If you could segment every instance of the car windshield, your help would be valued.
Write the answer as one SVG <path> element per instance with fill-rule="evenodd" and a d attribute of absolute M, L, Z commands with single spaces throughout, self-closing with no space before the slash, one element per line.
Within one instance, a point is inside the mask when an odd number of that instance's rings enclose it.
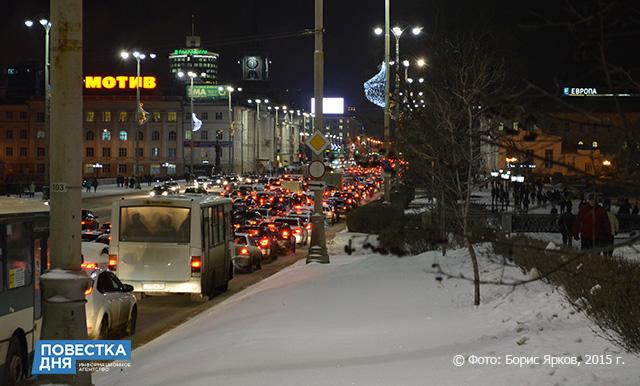
<path fill-rule="evenodd" d="M 190 243 L 190 214 L 191 210 L 188 208 L 155 206 L 133 206 L 120 208 L 120 227 L 119 240 L 122 242 L 156 242 L 179 243 Z"/>

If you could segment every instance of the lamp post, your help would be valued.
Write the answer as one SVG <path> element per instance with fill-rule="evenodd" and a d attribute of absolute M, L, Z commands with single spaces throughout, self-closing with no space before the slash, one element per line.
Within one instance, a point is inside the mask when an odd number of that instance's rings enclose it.
<path fill-rule="evenodd" d="M 190 173 L 194 175 L 194 165 L 193 161 L 194 157 L 193 147 L 194 139 L 194 106 L 193 89 L 193 85 L 194 79 L 197 75 L 193 72 L 189 70 L 186 74 L 182 71 L 178 71 L 177 76 L 182 79 L 185 75 L 189 77 L 190 81 L 190 102 L 191 124 L 191 128 L 190 133 L 191 131 L 190 148 Z"/>
<path fill-rule="evenodd" d="M 147 55 L 138 51 L 130 53 L 127 51 L 123 51 L 119 54 L 123 60 L 127 60 L 131 55 L 136 61 L 136 112 L 135 116 L 136 122 L 136 128 L 134 136 L 134 165 L 135 189 L 141 189 L 139 170 L 139 160 L 140 162 L 139 146 L 140 126 L 146 122 L 146 118 L 144 110 L 142 108 L 140 97 L 140 86 L 142 81 L 140 75 L 141 61 L 145 59 Z M 149 58 L 154 59 L 156 58 L 155 53 L 149 54 Z"/>
<path fill-rule="evenodd" d="M 45 99 L 45 119 L 44 123 L 45 141 L 45 164 L 44 173 L 43 196 L 43 200 L 49 199 L 49 184 L 50 180 L 49 176 L 50 168 L 50 158 L 49 154 L 50 138 L 50 78 L 50 35 L 51 23 L 48 19 L 42 18 L 38 22 L 44 28 L 45 34 L 45 52 L 44 65 L 45 83 L 44 87 Z M 30 28 L 35 24 L 32 20 L 26 20 L 25 25 Z"/>
<path fill-rule="evenodd" d="M 231 172 L 234 172 L 235 168 L 234 161 L 235 161 L 234 156 L 234 133 L 235 135 L 234 121 L 232 103 L 232 93 L 236 90 L 231 86 L 227 86 L 226 90 L 228 97 L 228 108 L 229 130 L 229 136 L 231 145 L 230 148 L 230 164 Z M 225 91 L 225 87 L 219 87 L 219 91 Z M 238 90 L 239 91 L 243 90 L 240 87 Z"/>
<path fill-rule="evenodd" d="M 324 30 L 323 11 L 323 0 L 315 0 L 315 29 L 314 72 L 315 115 L 314 125 L 316 131 L 324 132 L 323 111 L 324 79 L 324 60 L 323 37 Z M 312 230 L 310 246 L 306 262 L 330 263 L 329 256 L 327 251 L 324 224 L 324 219 L 322 202 L 323 198 L 323 188 L 319 187 L 314 187 L 314 212 L 311 218 Z M 323 155 L 313 153 L 313 160 L 323 162 Z"/>

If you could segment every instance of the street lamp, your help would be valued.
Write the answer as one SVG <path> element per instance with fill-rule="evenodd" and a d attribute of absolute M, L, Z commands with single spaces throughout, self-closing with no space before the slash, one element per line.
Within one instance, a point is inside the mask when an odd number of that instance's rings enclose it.
<path fill-rule="evenodd" d="M 42 18 L 39 20 L 39 24 L 44 28 L 45 34 L 45 56 L 44 61 L 45 83 L 44 87 L 45 99 L 45 119 L 44 123 L 45 141 L 45 165 L 43 191 L 43 199 L 49 199 L 49 177 L 50 161 L 49 157 L 50 135 L 50 105 L 51 93 L 49 76 L 50 78 L 50 35 L 51 23 L 48 19 Z M 32 20 L 25 20 L 25 24 L 29 29 L 35 24 Z"/>
<path fill-rule="evenodd" d="M 133 56 L 136 61 L 136 115 L 135 117 L 137 125 L 134 137 L 134 166 L 135 188 L 141 190 L 139 170 L 139 160 L 140 156 L 139 151 L 139 126 L 147 122 L 146 112 L 142 109 L 140 98 L 140 91 L 141 79 L 140 74 L 141 60 L 146 59 L 146 54 L 135 51 L 130 54 L 128 51 L 121 51 L 120 55 L 123 60 L 127 60 L 131 54 Z M 149 54 L 150 58 L 155 58 L 156 54 Z"/>
<path fill-rule="evenodd" d="M 191 123 L 191 129 L 190 152 L 191 152 L 190 159 L 190 173 L 194 175 L 194 162 L 193 164 L 194 156 L 193 148 L 194 138 L 194 116 L 193 93 L 193 85 L 194 79 L 197 75 L 193 72 L 189 71 L 186 73 L 182 71 L 178 71 L 177 76 L 181 78 L 188 76 L 190 80 L 190 101 Z"/>
<path fill-rule="evenodd" d="M 228 96 L 228 104 L 229 126 L 229 133 L 231 145 L 230 152 L 230 160 L 231 172 L 233 172 L 235 168 L 234 167 L 234 133 L 235 133 L 233 112 L 232 103 L 232 93 L 236 90 L 231 86 L 227 86 L 226 89 Z"/>

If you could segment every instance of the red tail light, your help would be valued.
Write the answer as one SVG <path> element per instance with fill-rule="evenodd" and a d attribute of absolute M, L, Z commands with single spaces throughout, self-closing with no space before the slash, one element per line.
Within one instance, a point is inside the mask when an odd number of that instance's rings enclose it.
<path fill-rule="evenodd" d="M 107 267 L 109 271 L 115 271 L 117 267 L 117 263 L 118 259 L 117 255 L 109 255 Z"/>
<path fill-rule="evenodd" d="M 93 286 L 91 286 L 84 291 L 85 296 L 88 296 L 92 294 L 93 290 Z"/>
<path fill-rule="evenodd" d="M 308 230 L 311 230 L 312 229 L 312 225 L 313 224 L 310 223 L 306 224 L 305 228 Z"/>
<path fill-rule="evenodd" d="M 201 256 L 191 256 L 191 272 L 192 276 L 200 274 L 202 266 L 202 261 Z"/>
<path fill-rule="evenodd" d="M 265 238 L 259 241 L 260 246 L 263 247 L 268 247 L 269 243 L 269 240 Z"/>
<path fill-rule="evenodd" d="M 239 253 L 242 255 L 249 255 L 249 251 L 248 248 L 244 247 L 240 249 Z"/>
<path fill-rule="evenodd" d="M 289 232 L 286 230 L 285 229 L 282 233 L 282 235 L 284 239 L 288 239 L 289 237 Z"/>
<path fill-rule="evenodd" d="M 294 234 L 298 235 L 302 233 L 301 229 L 299 228 L 297 228 L 293 230 Z"/>
<path fill-rule="evenodd" d="M 350 204 L 353 202 L 352 199 L 348 199 L 347 202 Z"/>
<path fill-rule="evenodd" d="M 81 268 L 86 269 L 93 269 L 97 268 L 97 264 L 95 263 L 89 262 L 87 263 L 83 263 L 81 264 Z"/>

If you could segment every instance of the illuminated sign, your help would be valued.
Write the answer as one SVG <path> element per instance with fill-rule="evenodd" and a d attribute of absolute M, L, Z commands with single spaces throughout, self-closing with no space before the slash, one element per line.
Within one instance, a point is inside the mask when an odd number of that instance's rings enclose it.
<path fill-rule="evenodd" d="M 228 98 L 227 86 L 215 85 L 194 85 L 192 90 L 191 85 L 187 85 L 186 88 L 187 97 L 195 99 L 205 99 L 209 100 L 224 99 Z"/>
<path fill-rule="evenodd" d="M 155 89 L 157 86 L 156 78 L 152 76 L 143 76 L 139 77 L 133 76 L 86 76 L 84 82 L 86 89 L 134 89 L 137 87 L 145 89 Z"/>
<path fill-rule="evenodd" d="M 340 115 L 344 114 L 344 98 L 323 98 L 323 114 L 336 114 Z M 315 114 L 315 98 L 311 98 L 311 113 Z"/>
<path fill-rule="evenodd" d="M 202 49 L 175 49 L 173 53 L 175 55 L 205 55 L 210 53 L 206 50 Z"/>
<path fill-rule="evenodd" d="M 595 88 L 576 88 L 564 87 L 564 88 L 563 92 L 565 96 L 591 96 L 598 95 L 597 89 Z"/>

